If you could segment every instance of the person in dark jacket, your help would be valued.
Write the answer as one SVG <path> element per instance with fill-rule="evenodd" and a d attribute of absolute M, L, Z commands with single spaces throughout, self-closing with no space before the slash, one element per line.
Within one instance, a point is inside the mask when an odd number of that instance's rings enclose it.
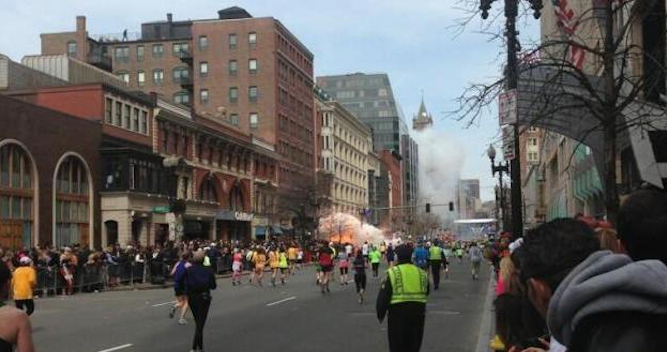
<path fill-rule="evenodd" d="M 667 237 L 664 232 L 667 227 L 667 193 L 661 190 L 653 189 L 644 189 L 632 193 L 623 201 L 618 214 L 618 235 L 622 244 L 629 256 L 635 260 L 658 259 L 667 265 Z"/>
<path fill-rule="evenodd" d="M 193 265 L 186 269 L 185 274 L 180 277 L 178 283 L 180 287 L 184 287 L 188 298 L 188 303 L 194 317 L 196 328 L 192 346 L 192 352 L 198 352 L 203 351 L 203 331 L 212 299 L 210 290 L 217 289 L 214 273 L 203 265 L 204 259 L 206 255 L 204 251 L 201 250 L 194 253 L 192 260 Z"/>
<path fill-rule="evenodd" d="M 564 346 L 571 352 L 605 352 L 638 351 L 646 352 L 663 351 L 663 335 L 667 328 L 667 276 L 667 266 L 657 260 L 633 261 L 629 256 L 599 250 L 599 244 L 592 229 L 584 223 L 571 219 L 558 219 L 542 225 L 527 234 L 523 247 L 522 278 L 527 284 L 530 301 L 546 320 L 553 339 Z"/>

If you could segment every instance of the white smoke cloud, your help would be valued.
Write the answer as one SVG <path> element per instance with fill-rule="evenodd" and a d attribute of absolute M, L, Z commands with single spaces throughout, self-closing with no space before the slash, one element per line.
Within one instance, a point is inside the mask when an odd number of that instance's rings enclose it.
<path fill-rule="evenodd" d="M 412 131 L 412 136 L 418 144 L 419 152 L 419 189 L 420 203 L 445 204 L 456 201 L 457 182 L 460 176 L 465 158 L 465 151 L 457 137 L 433 128 L 420 131 Z M 431 212 L 439 216 L 444 223 L 454 220 L 456 216 L 454 212 L 450 212 L 448 206 L 436 206 L 431 208 Z"/>

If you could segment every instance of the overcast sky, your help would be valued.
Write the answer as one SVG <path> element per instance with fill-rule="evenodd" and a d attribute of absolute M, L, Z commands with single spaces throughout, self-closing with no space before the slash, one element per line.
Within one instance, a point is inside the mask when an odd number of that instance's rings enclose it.
<path fill-rule="evenodd" d="M 409 120 L 417 112 L 422 90 L 427 107 L 434 116 L 436 127 L 443 137 L 461 146 L 455 150 L 442 150 L 443 155 L 464 153 L 464 162 L 461 172 L 462 178 L 480 178 L 482 198 L 488 200 L 493 199 L 493 185 L 485 150 L 498 134 L 497 119 L 494 112 L 487 114 L 482 121 L 467 129 L 465 124 L 451 120 L 445 113 L 456 108 L 453 100 L 468 83 L 488 81 L 499 75 L 500 67 L 498 59 L 502 43 L 488 41 L 488 37 L 479 33 L 480 21 L 474 20 L 463 35 L 456 36 L 452 25 L 466 14 L 455 9 L 456 0 L 338 0 L 334 1 L 296 0 L 243 0 L 237 1 L 185 0 L 118 0 L 110 1 L 74 0 L 4 0 L 0 18 L 0 52 L 18 61 L 24 55 L 40 53 L 39 34 L 45 32 L 74 31 L 76 15 L 86 15 L 89 34 L 121 33 L 125 28 L 130 32 L 138 32 L 142 22 L 166 19 L 166 13 L 172 12 L 175 20 L 215 18 L 219 9 L 231 6 L 243 7 L 255 17 L 272 16 L 278 19 L 315 54 L 315 74 L 322 75 L 361 72 L 388 72 L 398 100 Z M 524 29 L 528 33 L 536 32 L 537 24 L 533 23 Z M 421 145 L 421 149 L 438 147 Z M 500 2 L 495 2 L 495 8 L 502 7 Z"/>

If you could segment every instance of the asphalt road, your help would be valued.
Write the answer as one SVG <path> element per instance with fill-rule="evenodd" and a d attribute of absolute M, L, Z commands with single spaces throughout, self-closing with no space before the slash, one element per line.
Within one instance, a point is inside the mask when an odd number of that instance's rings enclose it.
<path fill-rule="evenodd" d="M 264 287 L 250 286 L 245 278 L 243 286 L 233 287 L 229 279 L 219 279 L 205 332 L 204 344 L 206 351 L 264 351 L 269 350 L 292 351 L 387 351 L 386 322 L 379 324 L 374 310 L 379 281 L 369 276 L 367 302 L 362 305 L 358 304 L 353 284 L 346 286 L 332 285 L 331 295 L 322 295 L 315 285 L 315 275 L 312 267 L 290 277 L 286 285 L 271 288 L 266 277 Z M 188 325 L 182 326 L 167 317 L 169 302 L 173 301 L 171 288 L 150 290 L 79 295 L 65 298 L 49 298 L 36 301 L 36 311 L 32 317 L 35 343 L 38 351 L 57 352 L 148 352 L 152 351 L 175 352 L 189 351 L 195 326 L 190 315 Z M 449 278 L 442 281 L 440 291 L 432 291 L 427 307 L 426 329 L 422 351 L 474 352 L 477 343 L 489 275 L 488 270 L 483 270 L 479 281 L 471 281 L 468 262 L 459 263 L 455 261 L 451 266 Z"/>

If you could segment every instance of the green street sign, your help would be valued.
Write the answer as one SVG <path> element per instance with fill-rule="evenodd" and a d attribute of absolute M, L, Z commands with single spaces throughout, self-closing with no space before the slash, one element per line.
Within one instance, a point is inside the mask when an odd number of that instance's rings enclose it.
<path fill-rule="evenodd" d="M 168 206 L 157 206 L 159 207 L 154 207 L 153 210 L 154 213 L 169 213 L 170 211 L 170 207 Z"/>

